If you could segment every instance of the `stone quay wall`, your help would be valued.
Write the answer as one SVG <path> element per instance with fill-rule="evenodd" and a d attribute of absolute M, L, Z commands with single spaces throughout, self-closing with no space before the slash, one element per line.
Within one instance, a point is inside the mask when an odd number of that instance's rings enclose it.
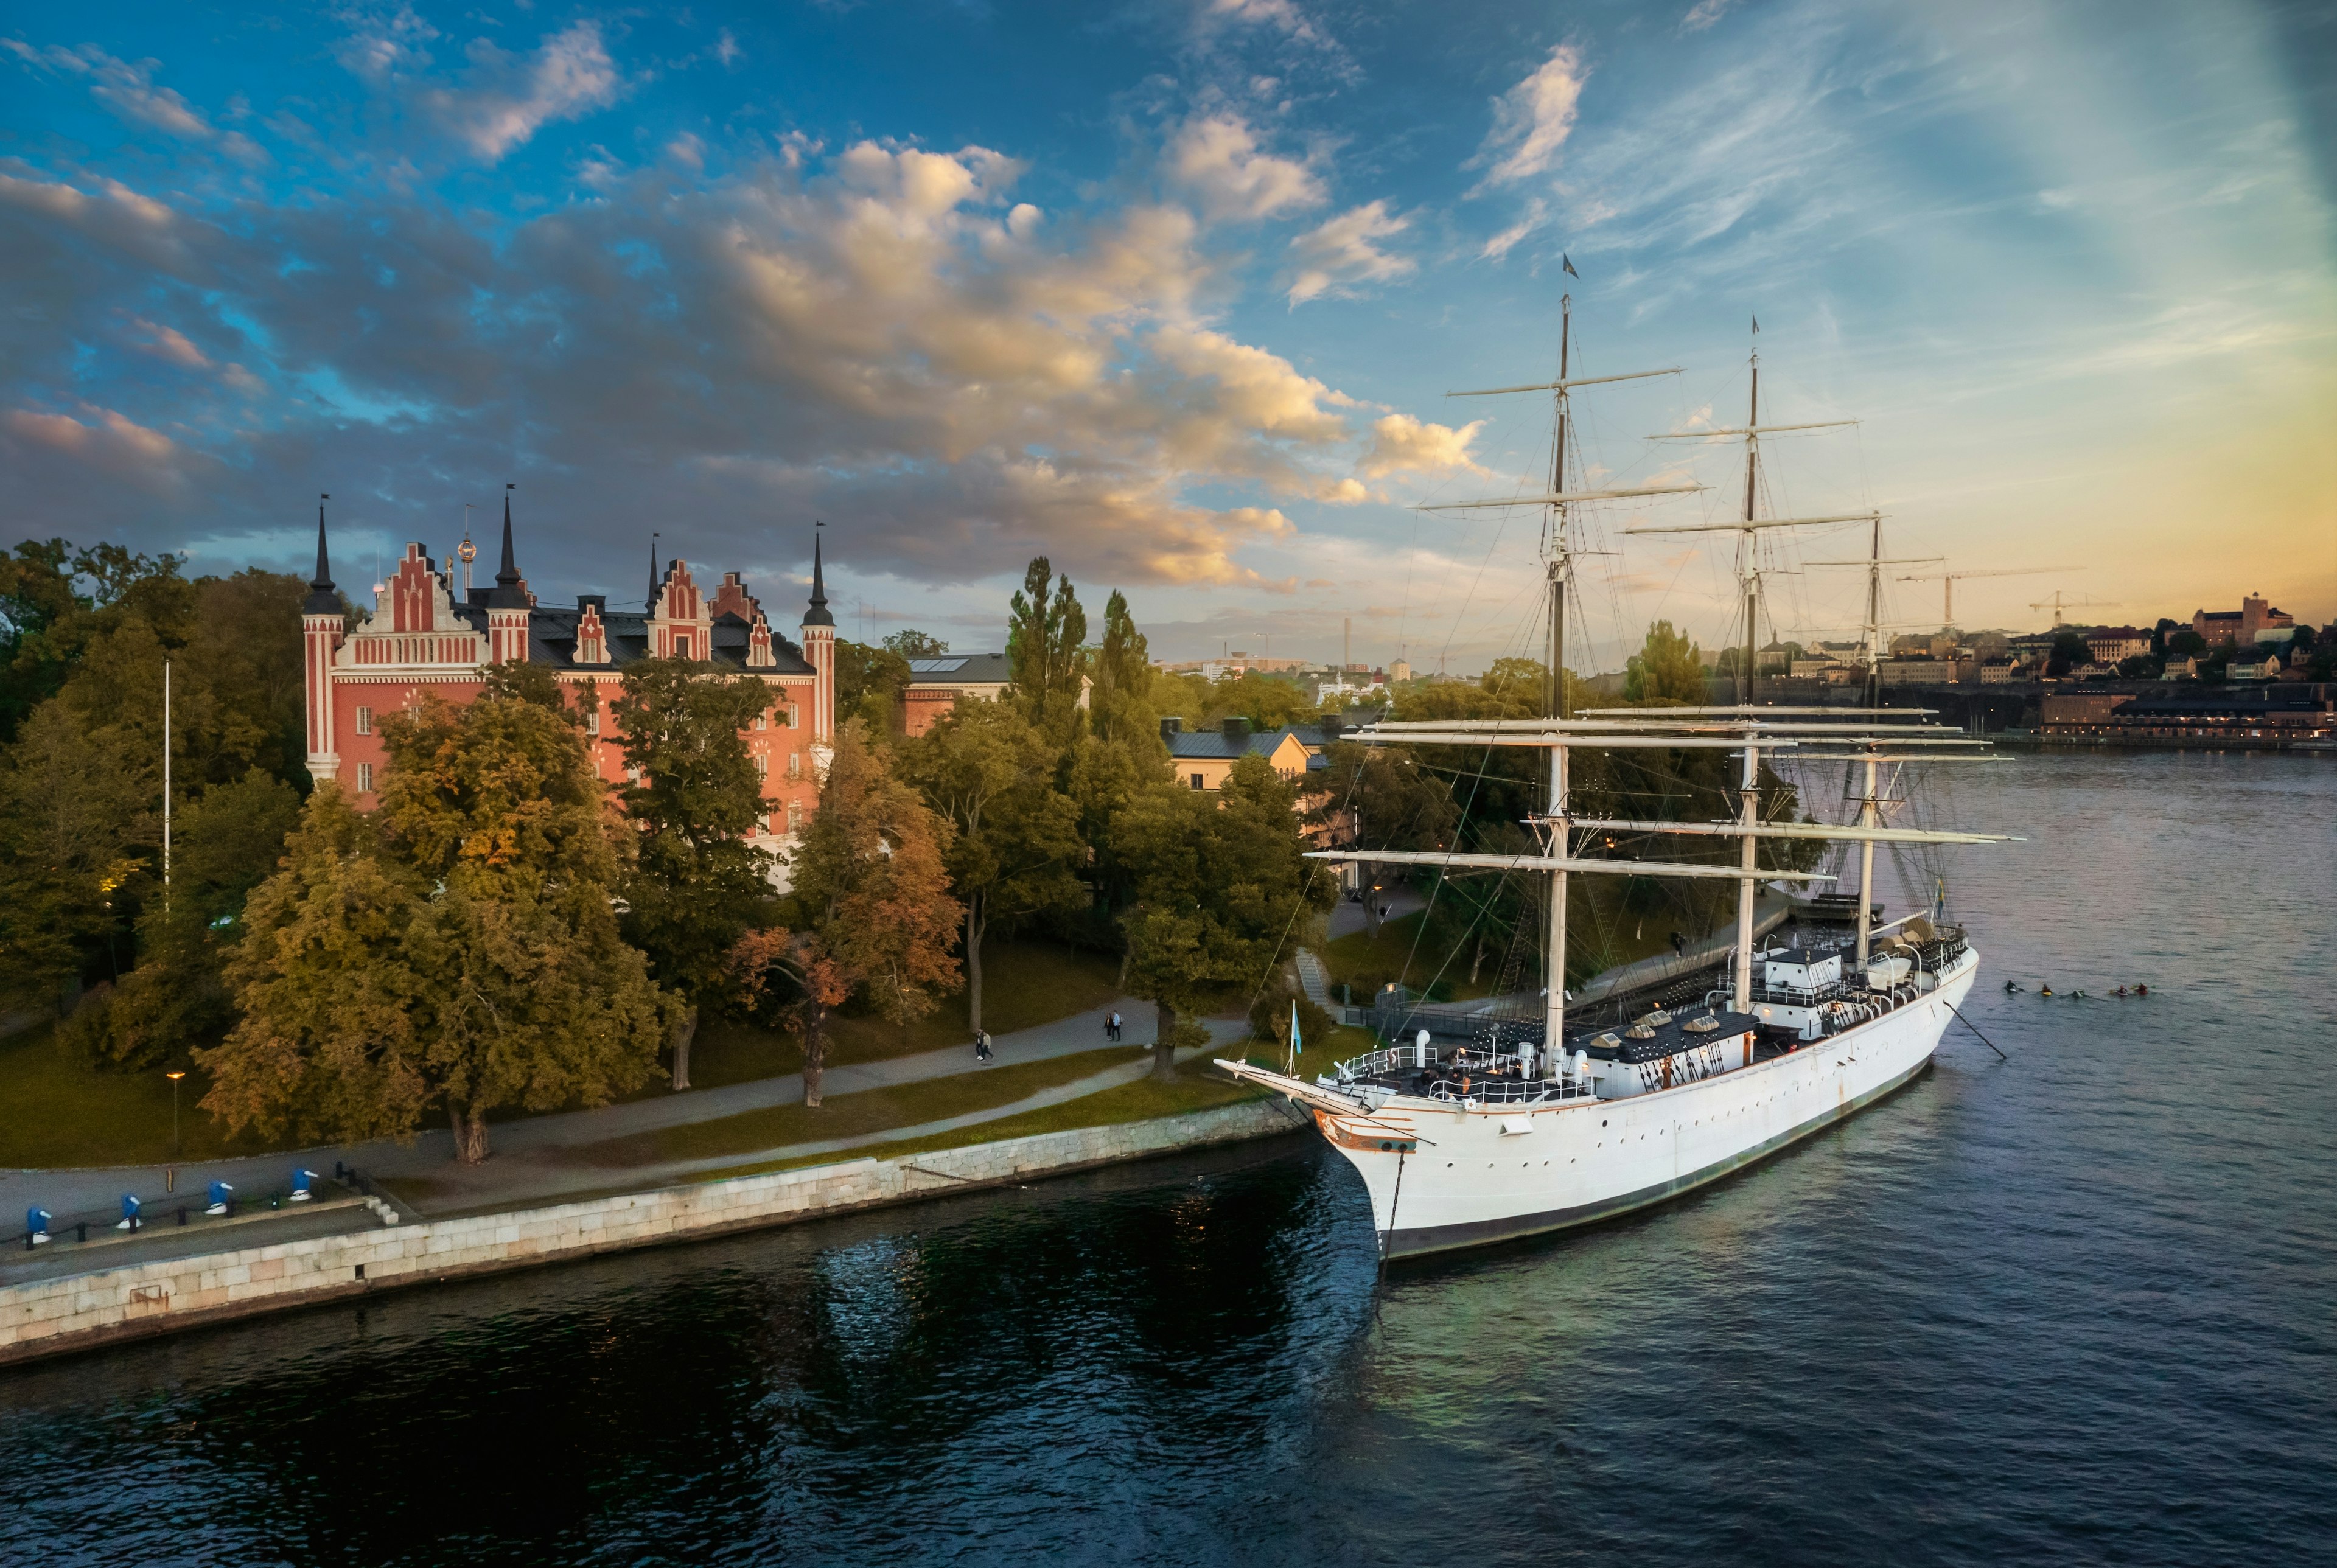
<path fill-rule="evenodd" d="M 866 1158 L 527 1210 L 384 1227 L 378 1230 L 137 1264 L 0 1288 L 0 1365 L 243 1316 L 327 1301 L 391 1287 L 430 1282 L 827 1215 L 1292 1131 L 1305 1118 L 1279 1102 L 1264 1099 L 1177 1117 L 1064 1131 L 880 1160 Z"/>

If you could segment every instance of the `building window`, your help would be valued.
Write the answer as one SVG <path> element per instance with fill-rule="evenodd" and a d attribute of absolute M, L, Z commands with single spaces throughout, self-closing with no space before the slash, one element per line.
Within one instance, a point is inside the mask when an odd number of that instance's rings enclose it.
<path fill-rule="evenodd" d="M 768 779 L 768 758 L 758 754 L 753 759 L 758 780 Z"/>
<path fill-rule="evenodd" d="M 1198 791 L 1206 789 L 1204 774 L 1197 772 L 1189 775 L 1190 787 L 1194 790 Z"/>
<path fill-rule="evenodd" d="M 686 635 L 677 636 L 675 642 L 675 657 L 686 660 L 692 657 L 692 647 L 691 638 Z"/>
<path fill-rule="evenodd" d="M 801 801 L 789 801 L 787 809 L 787 820 L 788 830 L 793 833 L 801 827 L 803 819 L 803 809 Z"/>
<path fill-rule="evenodd" d="M 785 723 L 789 728 L 797 727 L 799 724 L 798 711 L 797 706 L 789 703 L 786 710 Z"/>
<path fill-rule="evenodd" d="M 629 783 L 637 785 L 641 782 L 641 770 L 636 766 L 629 766 L 626 770 L 626 776 Z"/>
<path fill-rule="evenodd" d="M 588 735 L 597 736 L 601 734 L 601 714 L 596 702 L 595 706 L 589 709 L 585 716 L 585 730 Z"/>
<path fill-rule="evenodd" d="M 367 735 L 373 734 L 372 726 L 373 710 L 368 706 L 358 706 L 356 710 L 355 727 L 357 735 Z"/>
<path fill-rule="evenodd" d="M 767 727 L 768 715 L 758 713 L 752 722 L 752 726 L 755 730 L 761 731 Z"/>
<path fill-rule="evenodd" d="M 791 780 L 799 780 L 802 775 L 802 753 L 794 751 L 787 756 L 787 777 Z"/>
<path fill-rule="evenodd" d="M 371 793 L 374 787 L 373 777 L 374 771 L 373 765 L 360 762 L 357 765 L 357 789 L 360 794 Z"/>

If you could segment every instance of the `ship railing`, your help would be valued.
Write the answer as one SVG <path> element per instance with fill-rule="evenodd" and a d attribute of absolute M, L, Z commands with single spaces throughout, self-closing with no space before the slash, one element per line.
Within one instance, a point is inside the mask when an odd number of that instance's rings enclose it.
<path fill-rule="evenodd" d="M 1439 1078 L 1429 1086 L 1428 1097 L 1436 1101 L 1484 1105 L 1540 1104 L 1596 1098 L 1589 1086 L 1569 1075 L 1559 1079 L 1481 1079 L 1472 1076 L 1465 1080 Z"/>

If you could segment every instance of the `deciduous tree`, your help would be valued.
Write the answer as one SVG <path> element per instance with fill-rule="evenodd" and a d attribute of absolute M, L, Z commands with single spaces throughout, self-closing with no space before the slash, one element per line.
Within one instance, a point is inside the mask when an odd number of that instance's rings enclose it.
<path fill-rule="evenodd" d="M 1706 689 L 1700 652 L 1691 639 L 1675 630 L 1668 619 L 1651 622 L 1641 650 L 1629 657 L 1626 668 L 1625 696 L 1630 702 L 1699 704 L 1705 700 Z"/>
<path fill-rule="evenodd" d="M 952 887 L 964 910 L 963 942 L 970 1023 L 977 1032 L 983 1026 L 982 946 L 991 920 L 1020 919 L 1079 905 L 1087 894 L 1074 870 L 1084 855 L 1073 799 L 1054 788 L 1054 754 L 1037 730 L 1014 706 L 963 697 L 925 735 L 901 747 L 899 769 L 953 830 L 945 860 Z"/>
<path fill-rule="evenodd" d="M 656 979 L 689 1004 L 673 1045 L 671 1086 L 688 1088 L 689 1049 L 700 1013 L 728 984 L 727 956 L 772 898 L 769 855 L 748 841 L 764 808 L 760 783 L 742 734 L 773 702 L 769 687 L 751 676 L 720 678 L 691 660 L 648 659 L 627 666 L 614 709 L 626 762 L 639 780 L 621 793 L 627 811 L 638 831 L 633 862 L 622 883 L 626 937 L 649 954 Z"/>
<path fill-rule="evenodd" d="M 223 1044 L 198 1057 L 215 1081 L 203 1104 L 230 1124 L 346 1140 L 410 1134 L 428 1107 L 443 1107 L 454 1129 L 457 1157 L 469 1164 L 485 1159 L 490 1110 L 601 1105 L 648 1076 L 682 1006 L 648 979 L 644 957 L 621 940 L 611 905 L 621 828 L 585 755 L 576 717 L 536 667 L 497 667 L 480 698 L 459 708 L 431 698 L 380 726 L 389 760 L 376 815 L 360 819 L 335 788 L 314 796 L 283 867 L 247 904 L 247 933 L 230 969 L 244 1017 Z"/>
<path fill-rule="evenodd" d="M 845 989 L 865 994 L 884 1017 L 904 1027 L 934 1008 L 936 991 L 956 986 L 962 975 L 952 950 L 965 911 L 950 891 L 944 860 L 954 836 L 951 825 L 927 807 L 915 790 L 892 775 L 885 753 L 871 745 L 864 726 L 856 719 L 841 726 L 816 812 L 792 856 L 791 871 L 806 928 Z M 807 1105 L 819 1105 L 825 1050 L 817 1032 L 807 1031 L 804 1079 Z"/>
<path fill-rule="evenodd" d="M 1261 757 L 1239 759 L 1215 796 L 1162 783 L 1138 794 L 1115 821 L 1114 840 L 1134 879 L 1136 901 L 1122 917 L 1129 946 L 1128 983 L 1131 993 L 1155 1001 L 1158 1017 L 1153 1072 L 1156 1077 L 1173 1077 L 1175 1049 L 1205 1037 L 1194 1015 L 1227 987 L 1261 985 L 1287 942 L 1310 935 L 1301 923 L 1332 905 L 1335 881 L 1318 863 L 1305 861 L 1292 790 Z"/>

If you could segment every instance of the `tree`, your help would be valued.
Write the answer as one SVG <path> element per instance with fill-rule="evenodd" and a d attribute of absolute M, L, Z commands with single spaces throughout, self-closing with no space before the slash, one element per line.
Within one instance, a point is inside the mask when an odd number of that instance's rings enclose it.
<path fill-rule="evenodd" d="M 935 989 L 958 984 L 961 970 L 951 952 L 965 911 L 949 891 L 945 861 L 954 835 L 949 822 L 935 815 L 911 787 L 893 776 L 885 754 L 870 745 L 864 725 L 855 719 L 840 727 L 817 810 L 793 854 L 791 867 L 804 928 L 816 941 L 816 959 L 832 963 L 837 985 L 867 995 L 882 1015 L 904 1027 L 935 1006 Z M 804 1074 L 806 1105 L 819 1105 L 825 1062 L 823 1036 L 807 1029 Z"/>
<path fill-rule="evenodd" d="M 872 738 L 891 733 L 895 709 L 912 675 L 905 657 L 886 648 L 865 645 L 839 639 L 834 646 L 836 656 L 835 683 L 837 722 L 858 716 Z"/>
<path fill-rule="evenodd" d="M 1309 823 L 1343 835 L 1356 846 L 1409 851 L 1449 848 L 1461 814 L 1447 781 L 1410 752 L 1345 743 L 1330 747 L 1320 787 L 1325 791 L 1308 814 Z M 1366 929 L 1375 940 L 1379 927 L 1379 901 L 1365 890 Z"/>
<path fill-rule="evenodd" d="M 1108 742 L 1158 735 L 1159 713 L 1152 696 L 1157 676 L 1149 662 L 1147 638 L 1135 626 L 1125 596 L 1115 589 L 1109 597 L 1105 612 L 1103 639 L 1094 653 L 1090 733 Z"/>
<path fill-rule="evenodd" d="M 1113 838 L 1135 881 L 1136 901 L 1121 919 L 1128 940 L 1128 983 L 1132 994 L 1154 1000 L 1158 1015 L 1153 1076 L 1173 1077 L 1175 1050 L 1207 1037 L 1193 1016 L 1230 985 L 1259 985 L 1277 960 L 1286 940 L 1306 938 L 1299 920 L 1329 907 L 1335 895 L 1333 879 L 1317 864 L 1304 860 L 1292 790 L 1262 757 L 1238 759 L 1215 797 L 1176 788 L 1165 779 L 1137 795 L 1115 820 Z"/>
<path fill-rule="evenodd" d="M 639 832 L 633 865 L 623 881 L 626 938 L 648 954 L 657 981 L 686 1000 L 688 1009 L 674 1039 L 671 1080 L 676 1091 L 689 1087 L 689 1050 L 702 1010 L 728 985 L 728 955 L 771 896 L 770 855 L 748 841 L 765 808 L 758 778 L 741 733 L 772 706 L 771 688 L 755 677 L 715 677 L 702 664 L 679 659 L 646 659 L 626 667 L 612 714 L 621 732 L 624 760 L 639 779 L 621 793 L 626 810 Z"/>
<path fill-rule="evenodd" d="M 251 891 L 274 870 L 301 812 L 299 797 L 288 784 L 254 766 L 242 781 L 211 787 L 179 813 L 174 836 L 173 876 L 167 889 L 154 889 L 138 920 L 140 963 L 116 983 L 99 985 L 60 1028 L 60 1040 L 91 1064 L 105 1069 L 140 1069 L 188 1063 L 192 1050 L 218 1043 L 234 1021 L 232 998 L 223 973 L 229 955 L 241 937 L 243 907 Z"/>
<path fill-rule="evenodd" d="M 1067 574 L 1057 579 L 1052 599 L 1049 597 L 1050 563 L 1044 556 L 1030 561 L 1023 589 L 1012 595 L 1006 646 L 1012 695 L 1032 722 L 1059 745 L 1067 745 L 1074 730 L 1086 668 L 1086 618 Z"/>
<path fill-rule="evenodd" d="M 344 1140 L 408 1135 L 433 1105 L 449 1116 L 458 1160 L 475 1164 L 488 1155 L 487 1113 L 514 1105 L 533 1111 L 602 1104 L 646 1078 L 683 1008 L 648 979 L 644 957 L 621 939 L 611 901 L 625 829 L 589 764 L 575 716 L 540 667 L 497 666 L 478 699 L 459 708 L 433 698 L 381 723 L 388 763 L 375 815 L 360 818 L 334 785 L 313 795 L 281 869 L 252 895 L 229 973 L 243 1018 L 220 1046 L 196 1055 L 214 1084 L 201 1103 L 230 1125 Z"/>
<path fill-rule="evenodd" d="M 2051 677 L 2065 677 L 2071 669 L 2090 662 L 2090 652 L 2083 636 L 2077 632 L 2067 629 L 2055 632 L 2051 644 L 2045 673 Z"/>
<path fill-rule="evenodd" d="M 1261 729 L 1272 729 L 1315 718 L 1320 705 L 1291 680 L 1256 671 L 1245 671 L 1237 676 L 1224 677 L 1213 684 L 1209 697 L 1209 713 L 1219 719 L 1227 715 L 1245 716 Z"/>
<path fill-rule="evenodd" d="M 983 1027 L 983 941 L 992 919 L 1016 920 L 1079 905 L 1086 893 L 1073 869 L 1084 857 L 1074 800 L 1053 788 L 1054 756 L 1038 732 L 1017 708 L 1003 704 L 963 697 L 924 735 L 901 748 L 900 771 L 954 831 L 945 859 L 952 886 L 964 908 L 963 942 L 971 1027 Z"/>
<path fill-rule="evenodd" d="M 923 631 L 913 628 L 905 628 L 885 637 L 882 645 L 885 649 L 904 659 L 943 657 L 950 651 L 948 643 Z"/>
<path fill-rule="evenodd" d="M 1650 624 L 1641 651 L 1631 656 L 1626 667 L 1625 696 L 1629 702 L 1700 704 L 1706 699 L 1706 688 L 1700 651 L 1685 635 L 1676 631 L 1669 620 L 1657 620 Z"/>
<path fill-rule="evenodd" d="M 51 698 L 32 714 L 0 763 L 0 880 L 8 891 L 0 900 L 0 966 L 14 975 L 53 984 L 77 979 L 92 951 L 107 956 L 132 908 L 128 888 L 159 838 L 159 754 L 148 754 L 118 727 L 93 726 L 59 698 Z M 121 961 L 101 958 L 102 972 L 113 973 Z"/>

